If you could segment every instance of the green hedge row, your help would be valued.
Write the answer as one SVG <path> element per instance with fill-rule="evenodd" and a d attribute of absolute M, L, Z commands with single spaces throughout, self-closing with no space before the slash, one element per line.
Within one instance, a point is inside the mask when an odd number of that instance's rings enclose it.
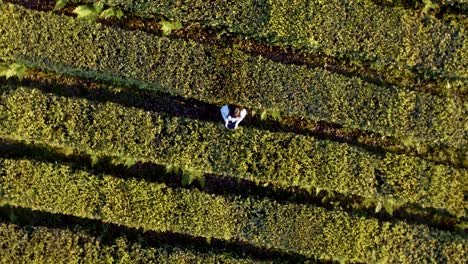
<path fill-rule="evenodd" d="M 205 253 L 201 253 L 186 249 L 165 245 L 151 248 L 145 247 L 138 243 L 128 241 L 126 237 L 121 236 L 114 241 L 114 244 L 108 244 L 102 243 L 99 236 L 101 234 L 91 235 L 75 226 L 73 230 L 31 226 L 21 228 L 13 224 L 9 224 L 0 222 L 0 263 L 88 263 L 92 264 L 99 263 L 221 263 L 262 263 L 259 261 L 254 261 L 249 259 L 233 258 L 227 254 Z"/>
<path fill-rule="evenodd" d="M 163 113 L 154 113 L 109 102 L 99 103 L 83 99 L 71 98 L 49 94 L 33 88 L 18 87 L 12 88 L 2 87 L 0 99 L 0 136 L 10 139 L 40 142 L 53 146 L 78 149 L 94 155 L 116 157 L 124 159 L 146 161 L 192 169 L 204 173 L 215 173 L 257 181 L 280 183 L 284 186 L 300 186 L 306 188 L 318 188 L 380 200 L 392 201 L 397 205 L 410 203 L 422 206 L 444 209 L 458 216 L 463 215 L 466 204 L 464 200 L 464 187 L 468 174 L 465 169 L 458 169 L 444 165 L 439 165 L 414 157 L 389 153 L 372 153 L 355 146 L 291 133 L 275 133 L 248 127 L 243 127 L 235 131 L 224 130 L 223 124 L 170 116 Z"/>
<path fill-rule="evenodd" d="M 440 143 L 456 147 L 467 146 L 466 128 L 468 108 L 459 97 L 441 98 L 425 94 L 378 86 L 353 78 L 331 73 L 320 69 L 310 69 L 304 66 L 288 65 L 273 62 L 264 58 L 250 56 L 234 48 L 218 48 L 186 41 L 148 35 L 142 32 L 125 31 L 96 24 L 88 24 L 69 17 L 33 11 L 9 4 L 0 5 L 0 60 L 21 61 L 29 66 L 50 70 L 65 74 L 138 85 L 142 88 L 163 90 L 172 94 L 195 98 L 215 104 L 236 103 L 252 108 L 275 110 L 340 124 L 349 127 L 376 132 L 405 139 L 410 138 L 434 144 Z"/>
<path fill-rule="evenodd" d="M 428 1 L 424 0 L 377 0 L 376 2 L 384 5 L 397 6 L 404 6 L 415 7 L 421 9 L 422 13 L 427 13 L 432 11 L 435 12 L 440 12 L 442 8 L 446 7 L 451 8 L 455 8 L 460 10 L 461 15 L 463 15 L 463 10 L 468 11 L 468 0 L 432 0 Z M 442 15 L 446 15 L 450 16 L 450 12 L 443 11 Z"/>
<path fill-rule="evenodd" d="M 1 202 L 16 206 L 95 219 L 147 230 L 168 231 L 201 237 L 223 239 L 227 241 L 237 241 L 261 247 L 296 253 L 309 257 L 317 257 L 321 259 L 357 262 L 399 262 L 414 263 L 437 262 L 462 262 L 466 257 L 468 246 L 467 240 L 456 234 L 433 229 L 420 225 L 409 225 L 402 222 L 396 223 L 381 222 L 377 220 L 351 216 L 341 211 L 328 211 L 322 208 L 291 204 L 279 204 L 270 200 L 242 199 L 234 197 L 229 198 L 208 194 L 195 189 L 174 189 L 159 183 L 150 183 L 134 180 L 125 180 L 105 175 L 95 175 L 64 165 L 38 162 L 27 160 L 14 160 L 2 159 L 0 163 L 2 174 L 0 178 Z"/>
<path fill-rule="evenodd" d="M 445 6 L 454 7 L 458 8 L 462 10 L 468 11 L 468 0 L 433 0 L 432 3 L 437 4 L 440 6 Z"/>
<path fill-rule="evenodd" d="M 410 10 L 379 5 L 370 0 L 348 1 L 263 0 L 235 1 L 220 0 L 212 1 L 197 0 L 197 1 L 104 0 L 107 5 L 122 7 L 129 12 L 144 17 L 164 16 L 170 19 L 185 22 L 197 22 L 216 27 L 225 27 L 232 32 L 264 37 L 292 45 L 319 51 L 332 56 L 349 58 L 357 60 L 372 61 L 382 67 L 406 68 L 410 67 L 419 68 L 428 74 L 432 72 L 450 76 L 468 77 L 467 71 L 468 57 L 468 40 L 463 32 L 467 29 L 463 24 L 457 25 L 446 23 L 431 17 L 423 21 L 420 14 Z M 97 0 L 73 0 L 73 2 L 94 2 Z"/>
<path fill-rule="evenodd" d="M 129 17 L 140 16 L 150 17 L 158 19 L 162 16 L 174 17 L 175 13 L 179 14 L 176 19 L 183 20 L 188 31 L 192 29 L 191 25 L 201 23 L 217 29 L 220 34 L 226 30 L 240 33 L 239 38 L 245 36 L 251 40 L 276 46 L 293 48 L 296 55 L 299 49 L 301 53 L 309 54 L 316 60 L 320 55 L 323 64 L 337 68 L 344 67 L 349 71 L 362 73 L 366 76 L 380 76 L 376 79 L 383 78 L 386 82 L 396 84 L 401 87 L 432 92 L 442 95 L 450 95 L 466 94 L 468 82 L 466 78 L 450 75 L 441 70 L 439 72 L 426 68 L 419 64 L 415 66 L 404 66 L 387 61 L 365 58 L 354 53 L 350 55 L 341 55 L 333 58 L 330 64 L 330 51 L 319 50 L 317 41 L 313 40 L 314 45 L 310 44 L 311 39 L 293 39 L 285 37 L 273 37 L 271 33 L 266 36 L 257 32 L 247 34 L 234 26 L 240 23 L 251 25 L 252 20 L 255 24 L 258 20 L 267 19 L 261 15 L 269 12 L 266 4 L 259 1 L 252 2 L 246 1 L 234 1 L 229 3 L 229 9 L 219 7 L 211 3 L 196 1 L 186 2 L 152 2 L 148 3 L 139 1 L 111 1 L 105 1 L 108 5 L 116 5 L 126 8 L 126 12 Z M 420 13 L 408 10 L 398 10 L 403 14 L 409 16 L 416 21 L 421 21 Z M 84 4 L 82 2 L 94 2 L 98 0 L 74 0 L 72 5 Z M 460 25 L 466 25 L 461 16 L 455 16 Z M 400 0 L 392 4 L 391 1 L 382 1 L 391 5 L 403 5 Z M 359 4 L 353 3 L 340 3 L 337 5 L 349 5 L 354 6 Z M 255 46 L 249 40 L 248 50 Z M 214 1 L 218 4 L 226 4 L 225 1 Z M 386 11 L 395 12 L 389 6 Z M 212 14 L 221 11 L 222 16 Z M 191 33 L 187 34 L 193 38 L 198 38 Z M 231 16 L 239 18 L 234 22 Z M 242 12 L 231 12 L 239 9 Z M 134 24 L 130 19 L 127 23 Z M 437 56 L 443 55 L 438 51 Z M 311 3 L 302 3 L 307 6 Z M 428 23 L 423 23 L 426 28 Z M 153 12 L 145 14 L 149 10 Z M 438 61 L 444 61 L 440 57 Z M 425 81 L 421 85 L 421 79 Z M 468 67 L 465 62 L 464 68 Z M 348 7 L 345 12 L 350 11 Z M 298 20 L 293 23 L 300 23 Z M 241 47 L 246 48 L 242 43 Z M 327 29 L 326 33 L 331 33 Z M 437 76 L 443 78 L 433 78 Z M 336 47 L 332 44 L 331 48 Z M 422 6 L 421 2 L 418 7 Z M 451 21 L 452 25 L 456 24 Z"/>

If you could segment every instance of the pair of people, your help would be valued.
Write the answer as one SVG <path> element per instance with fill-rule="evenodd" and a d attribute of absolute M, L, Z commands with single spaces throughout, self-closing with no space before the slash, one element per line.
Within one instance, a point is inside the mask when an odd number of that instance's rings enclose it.
<path fill-rule="evenodd" d="M 220 110 L 222 116 L 225 123 L 225 127 L 228 129 L 237 129 L 238 126 L 240 122 L 244 119 L 247 114 L 247 110 L 240 107 L 236 105 L 223 105 Z"/>

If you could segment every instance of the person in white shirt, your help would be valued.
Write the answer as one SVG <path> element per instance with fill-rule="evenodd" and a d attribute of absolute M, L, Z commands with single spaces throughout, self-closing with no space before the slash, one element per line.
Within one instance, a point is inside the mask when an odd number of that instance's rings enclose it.
<path fill-rule="evenodd" d="M 247 114 L 247 110 L 246 109 L 242 109 L 238 106 L 234 105 L 225 105 L 221 107 L 220 111 L 225 123 L 225 127 L 228 129 L 235 129 L 237 128 L 239 123 L 244 119 Z"/>

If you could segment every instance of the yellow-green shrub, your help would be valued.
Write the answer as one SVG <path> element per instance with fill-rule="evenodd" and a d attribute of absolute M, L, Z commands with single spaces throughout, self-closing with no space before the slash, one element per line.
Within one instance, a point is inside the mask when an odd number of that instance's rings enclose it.
<path fill-rule="evenodd" d="M 0 40 L 0 59 L 20 61 L 30 67 L 37 67 L 65 74 L 110 81 L 127 85 L 136 85 L 142 88 L 159 90 L 170 94 L 199 99 L 212 104 L 237 103 L 250 108 L 272 110 L 312 118 L 398 138 L 413 138 L 420 142 L 462 147 L 468 144 L 464 131 L 467 121 L 467 110 L 461 98 L 457 97 L 442 98 L 399 88 L 378 86 L 364 81 L 356 77 L 349 77 L 316 68 L 278 63 L 259 56 L 252 56 L 234 48 L 222 48 L 199 44 L 192 41 L 177 40 L 151 35 L 136 31 L 127 31 L 98 24 L 89 24 L 64 16 L 28 10 L 17 6 L 1 5 L 0 26 L 1 35 Z"/>
<path fill-rule="evenodd" d="M 3 191 L 0 197 L 0 203 L 52 212 L 63 213 L 81 217 L 88 217 L 111 223 L 161 232 L 168 231 L 199 237 L 241 242 L 261 248 L 268 248 L 328 260 L 367 262 L 378 262 L 384 260 L 395 262 L 410 261 L 415 263 L 436 262 L 447 260 L 462 261 L 468 247 L 467 240 L 457 234 L 433 229 L 426 226 L 387 222 L 355 216 L 338 210 L 329 211 L 323 208 L 306 205 L 290 204 L 282 204 L 266 199 L 227 197 L 204 193 L 196 189 L 171 188 L 161 183 L 151 183 L 132 179 L 126 180 L 103 174 L 97 174 L 73 168 L 65 164 L 56 164 L 25 160 L 1 159 L 0 164 L 2 174 L 0 185 Z M 98 203 L 90 203 L 82 209 L 70 204 L 85 200 L 89 197 L 99 197 Z M 73 191 L 89 184 L 95 187 L 83 192 Z"/>
<path fill-rule="evenodd" d="M 13 89 L 4 87 L 0 99 L 3 105 L 0 114 L 0 134 L 3 138 L 39 142 L 57 147 L 74 148 L 94 156 L 111 157 L 176 166 L 206 173 L 213 173 L 257 181 L 307 188 L 318 188 L 380 200 L 392 199 L 396 205 L 415 204 L 425 207 L 444 209 L 455 215 L 463 215 L 465 206 L 463 185 L 468 175 L 466 170 L 433 163 L 416 157 L 391 153 L 373 153 L 356 146 L 292 133 L 278 133 L 247 127 L 234 131 L 226 131 L 220 124 L 180 117 L 172 117 L 165 113 L 155 113 L 107 102 L 101 103 L 88 100 L 54 95 L 33 88 L 21 87 Z"/>

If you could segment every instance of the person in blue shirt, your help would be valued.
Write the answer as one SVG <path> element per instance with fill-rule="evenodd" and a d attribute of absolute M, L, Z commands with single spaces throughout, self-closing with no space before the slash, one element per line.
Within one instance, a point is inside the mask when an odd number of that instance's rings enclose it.
<path fill-rule="evenodd" d="M 240 122 L 244 119 L 247 114 L 247 110 L 240 107 L 236 105 L 223 105 L 220 110 L 222 116 L 225 123 L 225 127 L 228 129 L 237 129 L 238 126 Z"/>

